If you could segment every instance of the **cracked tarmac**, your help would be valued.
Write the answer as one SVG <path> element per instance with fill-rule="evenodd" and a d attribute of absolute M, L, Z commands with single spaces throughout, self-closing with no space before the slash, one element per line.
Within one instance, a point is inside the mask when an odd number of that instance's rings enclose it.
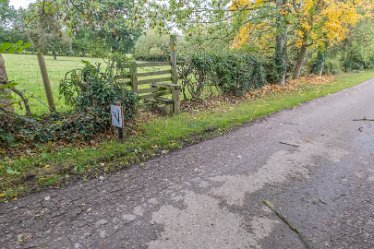
<path fill-rule="evenodd" d="M 374 118 L 374 79 L 358 86 L 273 115 L 267 118 L 244 126 L 223 136 L 206 141 L 149 161 L 142 167 L 135 166 L 107 177 L 102 180 L 95 179 L 70 185 L 62 189 L 53 189 L 29 195 L 15 202 L 0 204 L 0 248 L 105 248 L 194 249 L 231 249 L 258 248 L 269 249 L 304 248 L 298 237 L 271 211 L 263 205 L 262 200 L 267 199 L 301 231 L 314 248 L 370 249 L 374 247 L 374 122 L 355 122 L 351 120 L 365 117 Z M 286 145 L 279 142 L 293 144 L 299 147 Z"/>

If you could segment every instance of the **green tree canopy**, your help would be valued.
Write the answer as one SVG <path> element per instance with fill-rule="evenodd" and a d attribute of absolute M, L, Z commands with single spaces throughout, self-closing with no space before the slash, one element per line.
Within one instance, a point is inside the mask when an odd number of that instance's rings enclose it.
<path fill-rule="evenodd" d="M 62 20 L 61 4 L 57 1 L 51 0 L 37 0 L 36 2 L 30 5 L 25 15 L 25 22 L 26 26 L 27 34 L 30 40 L 33 44 L 34 48 L 42 52 L 52 51 L 54 57 L 57 50 L 69 50 L 71 47 L 71 39 L 67 35 L 64 28 Z"/>
<path fill-rule="evenodd" d="M 64 19 L 70 31 L 70 35 L 74 40 L 74 47 L 79 50 L 84 52 L 84 50 L 101 55 L 110 52 L 116 52 L 127 53 L 132 51 L 135 42 L 140 34 L 139 29 L 133 28 L 129 28 L 127 24 L 132 21 L 132 16 L 133 0 L 104 0 L 100 1 L 82 0 L 63 0 L 64 4 L 65 14 Z"/>

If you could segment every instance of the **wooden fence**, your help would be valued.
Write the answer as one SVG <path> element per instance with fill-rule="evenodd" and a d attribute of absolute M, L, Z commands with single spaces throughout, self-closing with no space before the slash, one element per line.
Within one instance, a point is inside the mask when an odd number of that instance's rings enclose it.
<path fill-rule="evenodd" d="M 129 68 L 129 74 L 117 76 L 117 80 L 123 81 L 126 85 L 131 86 L 133 91 L 137 93 L 140 98 L 147 102 L 156 102 L 162 105 L 168 113 L 175 114 L 180 113 L 180 94 L 181 88 L 178 84 L 178 79 L 176 57 L 177 46 L 176 43 L 176 36 L 172 35 L 170 37 L 170 62 L 158 62 L 138 63 Z M 43 53 L 38 53 L 38 59 L 39 63 L 45 90 L 48 101 L 49 107 L 52 112 L 55 112 L 55 106 L 47 71 L 45 64 Z M 163 68 L 157 71 L 152 70 L 152 68 L 159 68 Z M 138 72 L 138 69 L 142 69 L 142 72 Z M 168 66 L 168 70 L 164 68 Z"/>
<path fill-rule="evenodd" d="M 171 53 L 170 62 L 159 62 L 137 63 L 131 68 L 129 70 L 131 73 L 117 77 L 118 80 L 124 80 L 125 84 L 131 86 L 134 92 L 136 92 L 140 98 L 147 102 L 152 102 L 161 103 L 169 113 L 174 114 L 180 113 L 180 95 L 181 87 L 177 84 L 178 80 L 176 60 L 176 37 L 172 35 L 170 41 Z M 157 70 L 151 70 L 151 68 L 162 68 Z"/>

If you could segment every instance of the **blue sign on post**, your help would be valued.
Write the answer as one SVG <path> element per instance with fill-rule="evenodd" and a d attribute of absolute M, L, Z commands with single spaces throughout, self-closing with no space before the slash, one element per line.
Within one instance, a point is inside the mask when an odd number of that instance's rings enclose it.
<path fill-rule="evenodd" d="M 112 124 L 112 125 L 119 128 L 123 128 L 124 127 L 124 123 L 123 110 L 122 106 L 118 105 L 111 105 Z"/>

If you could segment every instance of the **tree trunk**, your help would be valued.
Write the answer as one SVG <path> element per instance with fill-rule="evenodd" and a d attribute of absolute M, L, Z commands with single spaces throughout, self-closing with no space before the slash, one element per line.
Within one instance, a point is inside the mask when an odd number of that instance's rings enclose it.
<path fill-rule="evenodd" d="M 5 61 L 1 53 L 0 56 L 0 86 L 3 85 L 8 84 L 8 79 L 5 65 Z M 10 90 L 6 89 L 2 90 L 0 88 L 0 107 L 3 106 L 5 106 L 7 110 L 12 110 L 12 109 L 11 105 L 10 107 L 11 101 L 9 98 L 5 98 L 6 96 L 10 94 Z"/>
<path fill-rule="evenodd" d="M 301 48 L 300 48 L 297 60 L 295 67 L 294 76 L 293 74 L 293 79 L 296 79 L 300 77 L 302 68 L 303 66 L 307 51 L 307 47 L 306 44 L 302 44 Z"/>
<path fill-rule="evenodd" d="M 286 84 L 287 62 L 287 41 L 288 29 L 286 21 L 286 17 L 285 17 L 283 8 L 288 4 L 288 0 L 276 0 L 277 15 L 276 20 L 276 43 L 275 60 L 275 64 L 276 64 L 279 77 L 278 82 L 282 85 Z"/>
<path fill-rule="evenodd" d="M 324 67 L 324 62 L 322 62 L 322 64 L 318 73 L 318 76 L 322 76 Z"/>
<path fill-rule="evenodd" d="M 54 51 L 53 49 L 52 53 L 54 60 L 57 60 L 57 57 L 55 49 Z"/>
<path fill-rule="evenodd" d="M 8 79 L 6 71 L 5 62 L 4 58 L 3 57 L 1 53 L 0 55 L 0 84 L 6 84 L 8 83 Z"/>
<path fill-rule="evenodd" d="M 324 52 L 318 51 L 317 57 L 315 62 L 313 66 L 312 67 L 311 73 L 316 74 L 314 75 L 322 76 L 324 70 L 325 60 L 325 56 L 326 52 Z"/>

